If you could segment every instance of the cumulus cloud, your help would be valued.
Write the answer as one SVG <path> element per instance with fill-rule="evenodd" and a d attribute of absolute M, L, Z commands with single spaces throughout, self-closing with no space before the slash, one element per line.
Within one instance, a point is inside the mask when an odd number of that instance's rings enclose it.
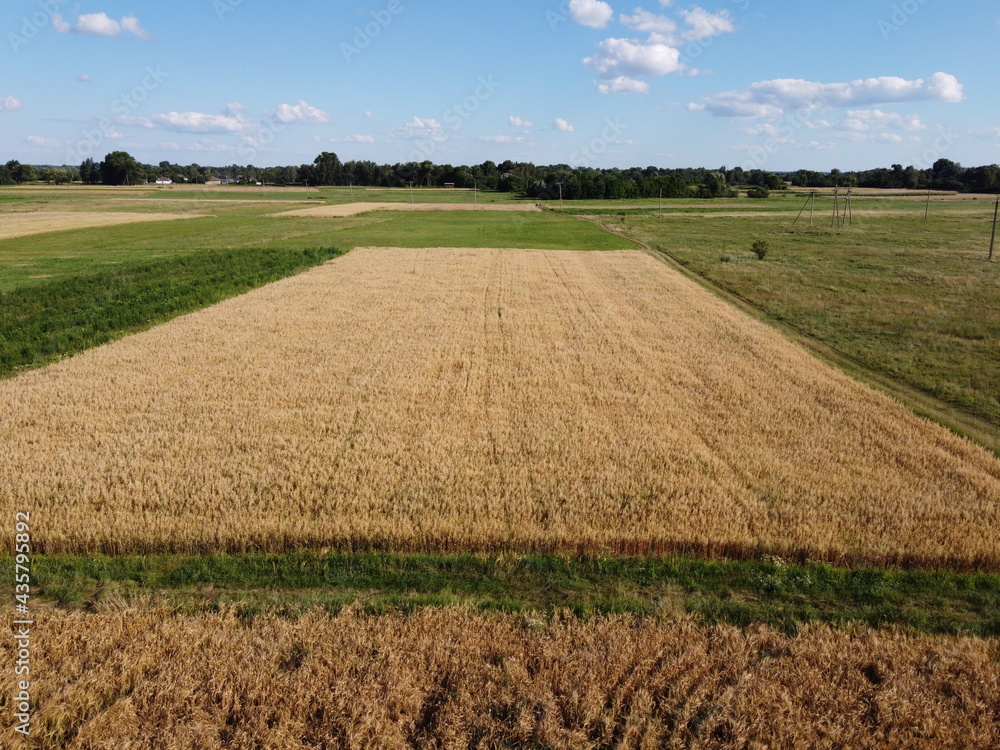
<path fill-rule="evenodd" d="M 847 131 L 864 132 L 877 129 L 881 130 L 892 128 L 910 131 L 926 130 L 927 126 L 923 123 L 918 115 L 910 115 L 906 116 L 895 113 L 887 113 L 877 109 L 872 110 L 847 110 L 843 126 Z"/>
<path fill-rule="evenodd" d="M 687 41 L 698 41 L 736 31 L 729 11 L 724 9 L 716 13 L 711 13 L 698 6 L 691 10 L 681 11 L 681 15 L 689 29 L 682 33 L 682 38 Z"/>
<path fill-rule="evenodd" d="M 625 75 L 631 77 L 639 75 L 660 76 L 682 69 L 679 50 L 668 45 L 652 41 L 644 42 L 632 39 L 609 38 L 600 43 L 596 54 L 584 60 L 585 64 L 603 78 L 607 79 Z"/>
<path fill-rule="evenodd" d="M 650 88 L 650 84 L 644 81 L 624 76 L 620 76 L 614 79 L 597 82 L 598 91 L 603 94 L 626 93 L 644 93 L 648 92 Z"/>
<path fill-rule="evenodd" d="M 81 82 L 92 82 L 92 77 L 88 74 L 82 74 L 78 76 L 77 80 Z"/>
<path fill-rule="evenodd" d="M 23 108 L 23 105 L 21 101 L 12 96 L 0 97 L 0 111 L 8 111 L 19 110 Z"/>
<path fill-rule="evenodd" d="M 613 19 L 614 11 L 608 3 L 601 0 L 570 0 L 569 9 L 574 22 L 593 28 L 604 28 Z"/>
<path fill-rule="evenodd" d="M 344 137 L 343 142 L 348 143 L 359 143 L 370 144 L 375 143 L 375 138 L 370 135 L 353 135 Z"/>
<path fill-rule="evenodd" d="M 235 117 L 230 114 L 210 114 L 194 112 L 171 112 L 140 118 L 123 118 L 118 121 L 125 125 L 133 125 L 151 129 L 156 128 L 175 132 L 190 133 L 240 133 L 245 131 L 251 126 L 243 117 Z"/>
<path fill-rule="evenodd" d="M 412 140 L 429 140 L 435 142 L 442 142 L 447 140 L 447 136 L 442 125 L 436 120 L 432 118 L 426 119 L 414 116 L 413 120 L 393 132 L 396 137 Z"/>
<path fill-rule="evenodd" d="M 299 100 L 297 104 L 293 105 L 285 104 L 280 104 L 274 113 L 275 118 L 280 122 L 285 124 L 300 123 L 327 123 L 330 119 L 328 113 L 310 105 L 303 100 Z"/>
<path fill-rule="evenodd" d="M 514 127 L 525 128 L 532 128 L 532 122 L 525 120 L 521 117 L 513 115 L 509 117 L 509 122 L 510 126 Z"/>
<path fill-rule="evenodd" d="M 792 111 L 808 113 L 831 108 L 859 106 L 918 101 L 960 102 L 964 98 L 962 84 L 952 75 L 939 72 L 927 79 L 908 80 L 897 77 L 884 77 L 856 80 L 849 83 L 822 83 L 796 79 L 778 79 L 755 83 L 746 89 L 724 92 L 706 97 L 701 102 L 688 105 L 692 111 L 705 111 L 719 117 L 779 118 Z"/>
<path fill-rule="evenodd" d="M 69 23 L 62 14 L 57 13 L 52 16 L 53 29 L 59 33 L 76 33 L 85 35 L 118 38 L 124 38 L 126 34 L 144 41 L 152 42 L 156 38 L 143 28 L 137 17 L 132 13 L 119 20 L 110 17 L 104 12 L 79 15 L 75 24 Z"/>
<path fill-rule="evenodd" d="M 562 132 L 575 132 L 575 127 L 562 118 L 555 118 L 554 124 L 557 129 Z"/>
<path fill-rule="evenodd" d="M 638 7 L 631 16 L 622 14 L 619 18 L 620 22 L 632 30 L 644 33 L 668 35 L 674 34 L 678 28 L 676 22 L 666 16 L 650 12 Z"/>
<path fill-rule="evenodd" d="M 492 136 L 482 136 L 478 138 L 479 141 L 488 143 L 507 144 L 529 144 L 530 146 L 528 139 L 523 136 L 497 135 Z"/>

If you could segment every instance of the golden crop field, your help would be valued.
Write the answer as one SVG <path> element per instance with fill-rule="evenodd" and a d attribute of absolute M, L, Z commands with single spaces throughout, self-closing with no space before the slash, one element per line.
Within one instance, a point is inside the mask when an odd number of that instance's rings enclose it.
<path fill-rule="evenodd" d="M 564 551 L 572 553 L 646 554 L 677 550 L 744 556 L 767 551 L 839 562 L 943 564 L 959 568 L 1000 569 L 1000 460 L 825 365 L 641 251 L 580 253 L 556 251 L 362 248 L 319 268 L 142 333 L 0 384 L 0 505 L 4 512 L 32 509 L 36 548 L 48 553 L 392 548 L 401 551 Z"/>
<path fill-rule="evenodd" d="M 44 647 L 33 664 L 36 705 L 30 746 L 36 750 L 118 748 L 181 750 L 265 747 L 269 749 L 442 747 L 657 748 L 941 748 L 992 749 L 1000 730 L 1000 655 L 996 641 L 918 636 L 892 632 L 834 630 L 824 626 L 806 626 L 794 637 L 763 628 L 700 627 L 687 620 L 669 622 L 612 617 L 583 621 L 556 615 L 550 623 L 522 616 L 482 616 L 459 610 L 421 610 L 408 617 L 313 613 L 296 620 L 261 616 L 249 624 L 230 612 L 180 618 L 152 608 L 85 614 L 52 613 L 32 633 Z M 0 675 L 0 710 L 10 715 L 14 675 L 9 668 Z M 5 748 L 22 746 L 11 727 L 0 731 Z M 13 664 L 13 640 L 0 644 L 0 655 Z"/>
<path fill-rule="evenodd" d="M 42 211 L 31 212 L 10 212 L 0 214 L 0 240 L 66 230 L 113 226 L 127 224 L 197 218 L 198 214 L 182 213 L 148 213 L 93 211 L 87 212 Z"/>

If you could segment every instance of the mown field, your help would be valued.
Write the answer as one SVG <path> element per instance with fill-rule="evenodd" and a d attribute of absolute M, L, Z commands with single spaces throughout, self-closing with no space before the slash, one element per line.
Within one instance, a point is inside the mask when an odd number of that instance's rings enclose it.
<path fill-rule="evenodd" d="M 342 218 L 273 216 L 301 208 L 364 201 L 452 203 L 473 197 L 454 191 L 247 190 L 68 190 L 0 190 L 0 212 L 39 232 L 0 241 L 0 508 L 32 511 L 35 698 L 32 748 L 151 747 L 994 747 L 1000 737 L 1000 582 L 1000 463 L 996 456 L 803 351 L 802 340 L 840 368 L 922 396 L 921 410 L 940 419 L 951 408 L 974 420 L 978 442 L 990 446 L 989 385 L 970 387 L 966 371 L 991 368 L 993 268 L 980 262 L 980 206 L 936 197 L 941 211 L 919 233 L 910 220 L 920 202 L 886 196 L 856 204 L 852 229 L 788 228 L 804 198 L 664 204 L 568 206 L 666 257 L 576 217 L 551 213 L 377 212 Z M 71 214 L 162 214 L 160 221 L 65 229 Z M 912 319 L 923 310 L 929 330 L 963 321 L 970 347 L 930 341 Z M 920 354 L 927 384 L 882 365 L 904 344 Z M 0 708 L 9 714 L 13 673 L 5 669 Z M 771 241 L 766 261 L 751 260 L 750 241 Z M 878 319 L 861 326 L 861 294 Z M 763 323 L 718 297 L 728 293 Z"/>

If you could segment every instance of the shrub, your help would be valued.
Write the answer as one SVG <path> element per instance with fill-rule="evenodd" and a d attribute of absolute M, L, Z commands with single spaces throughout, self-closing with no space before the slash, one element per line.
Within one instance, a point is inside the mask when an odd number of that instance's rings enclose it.
<path fill-rule="evenodd" d="M 769 198 L 770 192 L 766 186 L 753 186 L 748 189 L 747 194 L 748 198 L 757 199 L 764 199 Z"/>
<path fill-rule="evenodd" d="M 751 250 L 760 260 L 764 260 L 769 251 L 769 243 L 765 240 L 755 240 L 751 246 Z"/>

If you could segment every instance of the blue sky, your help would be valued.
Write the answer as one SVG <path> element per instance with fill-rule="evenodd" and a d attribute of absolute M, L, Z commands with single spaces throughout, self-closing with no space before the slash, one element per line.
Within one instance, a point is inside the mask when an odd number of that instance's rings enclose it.
<path fill-rule="evenodd" d="M 311 162 L 320 151 L 383 163 L 425 160 L 456 164 L 511 160 L 598 167 L 742 166 L 769 169 L 862 169 L 899 163 L 926 167 L 940 156 L 971 166 L 1000 162 L 1000 4 L 992 0 L 843 0 L 833 3 L 768 0 L 506 0 L 370 0 L 280 3 L 272 0 L 173 0 L 169 3 L 113 0 L 5 0 L 0 29 L 0 158 L 38 164 L 78 163 L 123 149 L 142 161 L 270 166 Z"/>

